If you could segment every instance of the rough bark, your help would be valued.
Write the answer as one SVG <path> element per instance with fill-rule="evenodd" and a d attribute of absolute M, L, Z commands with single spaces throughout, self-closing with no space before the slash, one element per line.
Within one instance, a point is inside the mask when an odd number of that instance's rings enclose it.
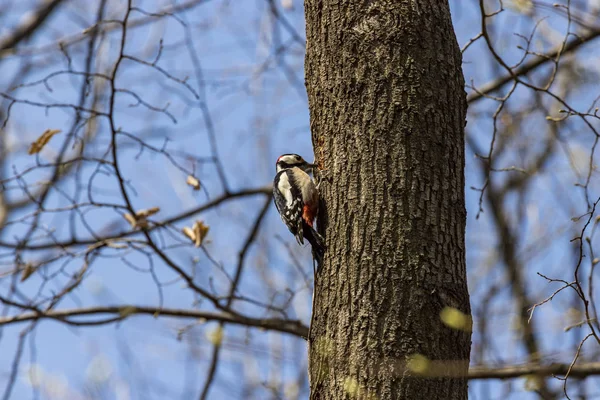
<path fill-rule="evenodd" d="M 456 376 L 467 375 L 471 333 L 447 327 L 439 316 L 445 306 L 470 314 L 465 265 L 464 235 L 466 219 L 464 197 L 464 132 L 466 103 L 460 53 L 452 27 L 447 0 L 305 0 L 307 34 L 306 79 L 316 160 L 322 169 L 320 231 L 325 234 L 328 247 L 323 268 L 316 281 L 314 312 L 309 344 L 311 399 L 467 399 L 467 380 Z M 421 363 L 406 364 L 416 353 Z"/>

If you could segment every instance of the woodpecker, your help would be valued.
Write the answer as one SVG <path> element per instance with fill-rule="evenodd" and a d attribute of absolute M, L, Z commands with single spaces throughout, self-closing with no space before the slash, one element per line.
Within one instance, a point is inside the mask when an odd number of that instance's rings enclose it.
<path fill-rule="evenodd" d="M 296 154 L 283 154 L 276 161 L 276 174 L 273 185 L 273 196 L 276 207 L 283 221 L 301 246 L 306 238 L 311 245 L 313 256 L 317 263 L 317 271 L 321 265 L 325 249 L 323 237 L 312 227 L 318 210 L 319 197 L 317 188 L 307 172 L 313 169 L 314 165 L 307 162 L 300 156 Z"/>

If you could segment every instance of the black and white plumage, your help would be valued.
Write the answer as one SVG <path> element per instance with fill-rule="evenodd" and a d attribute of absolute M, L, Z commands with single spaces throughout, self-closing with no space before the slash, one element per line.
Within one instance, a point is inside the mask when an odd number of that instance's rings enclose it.
<path fill-rule="evenodd" d="M 323 237 L 312 227 L 318 211 L 319 195 L 315 185 L 308 173 L 314 166 L 308 163 L 300 156 L 296 154 L 284 154 L 278 158 L 276 166 L 277 173 L 274 179 L 273 190 L 274 201 L 277 209 L 282 219 L 292 234 L 294 234 L 299 244 L 304 244 L 304 238 L 308 240 L 312 247 L 313 255 L 319 267 L 322 262 L 325 248 Z"/>

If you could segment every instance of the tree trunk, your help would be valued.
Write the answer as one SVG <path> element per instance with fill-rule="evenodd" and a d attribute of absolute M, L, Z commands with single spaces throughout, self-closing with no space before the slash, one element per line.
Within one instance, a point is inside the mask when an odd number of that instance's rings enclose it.
<path fill-rule="evenodd" d="M 309 344 L 311 399 L 467 399 L 467 373 L 470 345 L 470 310 L 466 278 L 464 236 L 466 217 L 464 197 L 464 132 L 466 103 L 460 53 L 452 27 L 447 0 L 305 0 L 307 33 L 306 82 L 310 106 L 312 139 L 323 182 L 320 189 L 323 199 L 319 220 L 328 247 L 323 268 L 315 281 L 314 312 Z M 449 328 L 440 316 L 445 308 L 446 323 L 462 329 Z"/>

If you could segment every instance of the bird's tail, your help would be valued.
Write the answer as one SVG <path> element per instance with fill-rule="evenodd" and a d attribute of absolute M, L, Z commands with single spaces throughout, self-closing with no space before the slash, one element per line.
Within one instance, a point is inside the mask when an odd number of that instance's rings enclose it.
<path fill-rule="evenodd" d="M 311 226 L 305 223 L 303 229 L 304 233 L 304 237 L 308 240 L 312 247 L 312 251 L 313 257 L 316 261 L 317 265 L 317 272 L 319 271 L 323 260 L 324 254 L 326 247 L 324 243 L 324 238 Z"/>

